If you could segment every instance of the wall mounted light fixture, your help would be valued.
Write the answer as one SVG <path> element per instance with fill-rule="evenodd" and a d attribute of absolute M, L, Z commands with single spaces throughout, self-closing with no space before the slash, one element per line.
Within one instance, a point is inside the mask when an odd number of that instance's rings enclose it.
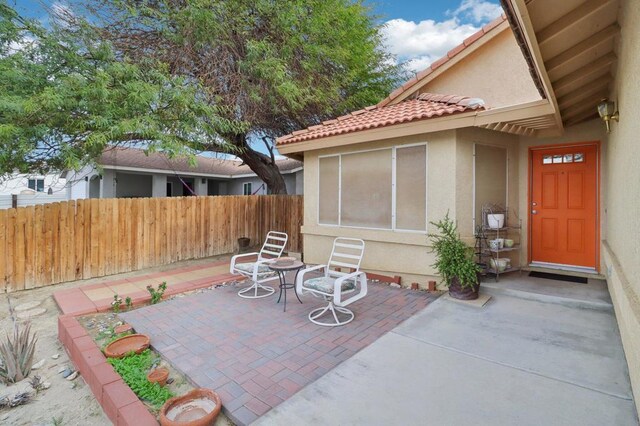
<path fill-rule="evenodd" d="M 610 133 L 611 129 L 611 121 L 613 120 L 617 122 L 619 121 L 619 113 L 614 102 L 605 98 L 600 101 L 597 107 L 599 116 L 606 125 L 607 133 Z"/>

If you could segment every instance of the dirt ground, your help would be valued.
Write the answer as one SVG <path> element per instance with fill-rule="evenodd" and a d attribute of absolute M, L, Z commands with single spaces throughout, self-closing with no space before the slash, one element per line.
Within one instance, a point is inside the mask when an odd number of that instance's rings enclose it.
<path fill-rule="evenodd" d="M 73 368 L 68 356 L 57 338 L 57 318 L 60 313 L 52 296 L 54 291 L 113 280 L 112 276 L 60 284 L 41 288 L 0 295 L 0 338 L 4 338 L 5 332 L 12 333 L 12 320 L 9 313 L 9 301 L 13 307 L 29 302 L 38 301 L 42 303 L 38 306 L 46 309 L 45 313 L 31 318 L 32 330 L 38 335 L 34 359 L 34 363 L 45 360 L 41 368 L 32 371 L 29 378 L 39 374 L 43 381 L 51 384 L 49 389 L 44 390 L 35 395 L 29 403 L 14 408 L 0 410 L 0 425 L 75 425 L 90 426 L 110 425 L 111 423 L 93 396 L 89 387 L 80 376 L 71 382 L 63 378 L 59 371 L 62 366 Z M 9 386 L 0 383 L 0 397 L 11 396 L 19 392 L 32 390 L 27 379 L 19 383 Z M 117 278 L 124 278 L 172 269 L 178 266 L 174 264 L 125 274 L 119 274 Z M 179 266 L 195 265 L 229 258 L 229 256 L 219 257 L 182 262 Z M 215 425 L 224 426 L 232 424 L 221 415 Z M 58 355 L 58 359 L 52 359 L 53 355 Z"/>

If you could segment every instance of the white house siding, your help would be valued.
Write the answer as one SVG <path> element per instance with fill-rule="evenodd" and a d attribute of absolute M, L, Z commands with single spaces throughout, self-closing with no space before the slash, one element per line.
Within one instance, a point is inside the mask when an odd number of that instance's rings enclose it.
<path fill-rule="evenodd" d="M 23 191 L 29 191 L 28 183 L 29 179 L 44 179 L 44 193 L 47 193 L 50 188 L 53 193 L 64 193 L 67 181 L 66 179 L 60 177 L 60 174 L 36 175 L 18 174 L 4 179 L 0 179 L 0 195 L 4 195 L 19 194 Z"/>

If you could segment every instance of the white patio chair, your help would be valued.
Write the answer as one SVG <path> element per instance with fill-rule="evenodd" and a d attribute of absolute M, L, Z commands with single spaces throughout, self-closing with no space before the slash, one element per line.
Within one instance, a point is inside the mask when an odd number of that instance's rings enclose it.
<path fill-rule="evenodd" d="M 286 233 L 270 231 L 267 235 L 260 252 L 256 252 L 236 255 L 232 257 L 230 267 L 230 273 L 243 275 L 252 281 L 252 285 L 239 291 L 238 296 L 245 298 L 257 298 L 268 297 L 274 293 L 275 289 L 269 286 L 262 285 L 262 283 L 278 279 L 277 274 L 268 268 L 268 263 L 280 257 L 288 241 L 288 236 Z M 257 256 L 257 260 L 253 262 L 242 262 L 242 258 L 252 257 Z M 258 290 L 262 290 L 264 293 L 259 295 Z"/>
<path fill-rule="evenodd" d="M 299 272 L 296 282 L 296 291 L 300 294 L 309 292 L 316 296 L 320 296 L 329 302 L 327 306 L 316 309 L 308 313 L 309 320 L 316 324 L 324 326 L 340 326 L 351 322 L 355 316 L 353 312 L 345 307 L 367 296 L 367 281 L 366 274 L 359 270 L 365 247 L 364 241 L 359 239 L 343 238 L 335 238 L 331 255 L 327 265 L 319 265 L 305 269 Z M 324 269 L 324 276 L 309 278 L 307 274 Z M 344 272 L 336 270 L 336 268 L 349 268 L 355 270 L 352 272 Z M 319 318 L 330 312 L 329 320 L 321 320 Z M 340 319 L 338 313 L 346 315 L 347 319 Z M 353 296 L 347 298 L 343 297 L 355 292 Z"/>

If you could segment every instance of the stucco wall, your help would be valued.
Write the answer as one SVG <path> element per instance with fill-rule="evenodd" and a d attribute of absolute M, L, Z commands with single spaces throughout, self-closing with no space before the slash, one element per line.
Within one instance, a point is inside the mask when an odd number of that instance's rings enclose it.
<path fill-rule="evenodd" d="M 640 412 L 640 202 L 640 153 L 639 149 L 640 125 L 638 114 L 640 107 L 640 18 L 640 2 L 633 0 L 622 1 L 618 18 L 622 29 L 617 48 L 618 66 L 611 99 L 617 100 L 620 113 L 620 123 L 613 123 L 606 147 L 604 189 L 606 196 L 606 216 L 605 221 L 606 237 L 603 242 L 602 251 L 602 261 L 613 301 L 629 367 L 631 380 L 637 407 Z"/>
<path fill-rule="evenodd" d="M 434 260 L 433 255 L 428 252 L 426 232 L 415 232 L 322 226 L 318 225 L 318 198 L 311 196 L 305 196 L 305 215 L 303 228 L 305 261 L 312 263 L 326 263 L 330 254 L 332 243 L 335 237 L 343 237 L 362 238 L 367 243 L 362 268 L 371 272 L 402 276 L 404 285 L 417 282 L 424 286 L 429 277 L 433 277 L 432 264 Z M 318 194 L 318 156 L 349 152 L 425 142 L 428 142 L 427 155 L 427 219 L 431 221 L 443 218 L 449 209 L 451 216 L 456 217 L 456 177 L 455 168 L 456 154 L 455 131 L 448 131 L 408 137 L 391 139 L 348 147 L 305 152 L 304 187 L 304 194 Z M 374 204 L 362 208 L 375 208 Z"/>
<path fill-rule="evenodd" d="M 266 185 L 260 178 L 256 177 L 248 177 L 244 178 L 237 178 L 233 179 L 228 182 L 228 195 L 243 195 L 243 183 L 252 183 L 252 189 L 251 187 L 252 194 L 258 195 L 262 195 L 267 193 Z"/>
<path fill-rule="evenodd" d="M 433 80 L 425 85 L 419 92 L 426 92 L 458 95 L 482 98 L 488 106 L 494 107 L 513 105 L 541 99 L 531 77 L 521 51 L 516 42 L 511 30 L 507 29 Z"/>

